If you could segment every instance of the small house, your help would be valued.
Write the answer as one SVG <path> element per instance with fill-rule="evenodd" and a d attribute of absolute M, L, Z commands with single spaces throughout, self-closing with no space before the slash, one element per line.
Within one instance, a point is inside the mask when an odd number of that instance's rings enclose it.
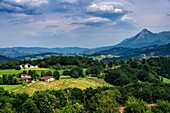
<path fill-rule="evenodd" d="M 43 81 L 50 82 L 48 81 L 53 81 L 56 80 L 52 77 L 42 77 L 41 80 Z"/>
<path fill-rule="evenodd" d="M 31 78 L 31 75 L 23 74 L 21 74 L 21 78 L 26 81 L 29 81 L 27 80 Z"/>
<path fill-rule="evenodd" d="M 25 77 L 30 78 L 31 78 L 31 75 L 23 74 L 21 74 L 21 78 Z"/>
<path fill-rule="evenodd" d="M 21 67 L 19 68 L 38 68 L 38 65 L 25 64 L 23 64 L 19 66 Z"/>

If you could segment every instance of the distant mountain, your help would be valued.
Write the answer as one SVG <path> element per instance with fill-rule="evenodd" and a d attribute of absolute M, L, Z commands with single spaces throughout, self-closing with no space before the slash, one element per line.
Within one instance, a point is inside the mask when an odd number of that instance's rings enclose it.
<path fill-rule="evenodd" d="M 10 61 L 14 61 L 14 59 L 6 57 L 0 55 L 0 64 L 6 62 Z"/>
<path fill-rule="evenodd" d="M 58 56 L 62 54 L 55 53 L 47 52 L 48 53 L 36 54 L 23 56 L 15 57 L 15 59 L 20 60 L 21 60 L 28 59 L 26 60 L 33 59 L 39 59 L 48 58 L 54 56 Z"/>
<path fill-rule="evenodd" d="M 56 48 L 50 48 L 34 47 L 14 47 L 12 48 L 0 48 L 0 55 L 12 57 L 26 56 L 29 55 L 40 54 L 49 52 L 56 53 L 70 54 L 74 53 L 78 53 L 89 49 L 87 48 L 72 47 Z"/>
<path fill-rule="evenodd" d="M 169 43 L 170 43 L 170 31 L 167 31 L 159 33 L 153 33 L 146 29 L 143 29 L 141 32 L 131 38 L 126 39 L 120 43 L 114 46 L 115 47 L 126 47 L 137 48 L 146 47 L 154 45 L 165 45 Z"/>
<path fill-rule="evenodd" d="M 17 51 L 14 49 L 10 49 L 6 48 L 8 49 L 4 48 L 0 48 L 0 55 L 8 57 L 15 57 L 28 55 L 37 54 L 33 52 Z"/>
<path fill-rule="evenodd" d="M 134 36 L 130 38 L 128 38 L 124 40 L 118 44 L 117 45 L 109 46 L 102 47 L 89 49 L 82 52 L 80 53 L 87 54 L 93 54 L 100 51 L 101 52 L 109 49 L 113 49 L 111 48 L 117 49 L 115 50 L 123 49 L 121 48 L 113 48 L 115 47 L 125 47 L 126 49 L 129 48 L 137 48 L 148 47 L 154 45 L 165 45 L 169 43 L 170 43 L 170 31 L 166 31 L 159 33 L 153 33 L 150 31 L 146 29 L 143 29 L 141 32 Z"/>
<path fill-rule="evenodd" d="M 128 54 L 139 51 L 141 49 L 135 48 L 131 48 L 127 47 L 129 48 L 123 47 L 114 47 L 112 48 L 107 50 L 103 50 L 95 53 L 96 54 L 107 55 L 111 54 L 109 55 L 121 55 Z"/>
<path fill-rule="evenodd" d="M 117 58 L 107 59 L 108 58 L 104 59 L 104 61 L 115 60 L 113 59 L 118 60 L 126 60 L 130 58 L 130 57 L 138 59 L 140 59 L 142 55 L 149 56 L 147 57 L 154 56 L 170 56 L 170 42 L 169 44 L 161 46 L 160 45 L 156 45 L 147 47 L 139 48 L 122 48 L 124 47 L 119 48 L 119 50 L 116 48 L 118 48 L 118 47 L 111 49 L 103 51 L 98 52 L 94 54 L 95 57 L 95 54 L 100 55 L 100 54 L 104 54 L 104 52 L 106 56 L 109 52 L 112 56 L 113 55 L 120 55 L 121 56 Z M 118 53 L 118 52 L 121 49 L 122 52 L 119 52 L 119 54 Z M 113 51 L 113 50 L 117 50 L 116 49 L 118 50 L 117 51 Z"/>
<path fill-rule="evenodd" d="M 105 50 L 100 51 L 95 53 L 95 54 L 102 55 L 110 55 L 108 54 L 113 55 L 127 55 L 132 54 L 136 54 L 140 55 L 138 53 L 150 55 L 155 55 L 153 56 L 157 55 L 161 55 L 165 56 L 166 55 L 170 55 L 170 42 L 169 44 L 162 46 L 158 45 L 148 46 L 150 47 L 137 48 L 133 48 L 119 47 L 115 47 L 111 49 Z"/>

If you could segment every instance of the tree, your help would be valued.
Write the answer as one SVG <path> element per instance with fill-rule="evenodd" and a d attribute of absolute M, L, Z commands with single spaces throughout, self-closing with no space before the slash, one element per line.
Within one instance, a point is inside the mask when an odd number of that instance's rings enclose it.
<path fill-rule="evenodd" d="M 44 91 L 38 91 L 34 93 L 32 98 L 35 103 L 37 107 L 40 111 L 42 113 L 50 113 L 55 111 L 58 104 L 56 104 L 61 102 L 55 98 L 57 97 L 55 97 L 55 96 L 48 93 Z"/>
<path fill-rule="evenodd" d="M 21 111 L 24 113 L 40 113 L 40 112 L 37 107 L 35 103 L 34 103 L 32 99 L 28 99 L 22 104 L 21 109 Z"/>
<path fill-rule="evenodd" d="M 107 64 L 110 69 L 113 65 L 113 62 L 112 61 L 108 61 L 108 63 Z"/>
<path fill-rule="evenodd" d="M 102 93 L 97 93 L 88 100 L 87 103 L 89 108 L 87 109 L 92 109 L 90 110 L 102 113 L 106 112 L 108 113 L 112 113 L 117 111 L 116 109 L 119 105 L 117 101 L 117 99 L 121 97 L 121 95 L 119 91 L 117 90 L 108 90 L 104 91 L 100 92 Z"/>
<path fill-rule="evenodd" d="M 41 77 L 46 76 L 46 75 L 45 71 L 41 71 Z"/>
<path fill-rule="evenodd" d="M 163 113 L 167 113 L 170 112 L 170 103 L 167 101 L 158 100 L 157 103 L 157 108 L 163 112 Z"/>
<path fill-rule="evenodd" d="M 20 70 L 22 68 L 19 66 L 15 66 L 15 70 Z"/>
<path fill-rule="evenodd" d="M 3 75 L 2 80 L 3 80 L 3 84 L 6 85 L 8 84 L 8 76 L 7 75 Z"/>
<path fill-rule="evenodd" d="M 81 67 L 77 67 L 77 66 L 73 68 L 70 73 L 71 75 L 71 77 L 75 78 L 84 77 L 83 70 Z"/>
<path fill-rule="evenodd" d="M 138 61 L 134 60 L 130 62 L 130 67 L 133 68 L 137 68 L 138 66 Z"/>
<path fill-rule="evenodd" d="M 52 76 L 52 72 L 50 71 L 49 70 L 46 74 L 46 76 Z"/>
<path fill-rule="evenodd" d="M 58 71 L 54 71 L 53 76 L 56 80 L 59 80 L 60 76 L 60 73 Z"/>
<path fill-rule="evenodd" d="M 62 68 L 62 67 L 58 62 L 56 66 L 55 64 L 55 69 L 57 70 L 61 70 Z"/>
<path fill-rule="evenodd" d="M 126 108 L 124 109 L 124 113 L 146 113 L 147 109 L 148 111 L 149 109 L 147 105 L 147 103 L 142 100 L 137 99 L 134 97 L 129 97 L 128 102 L 127 100 L 125 106 L 126 104 Z"/>
<path fill-rule="evenodd" d="M 28 75 L 32 75 L 32 71 L 30 69 L 28 72 Z"/>
<path fill-rule="evenodd" d="M 22 73 L 23 74 L 27 74 L 27 71 L 24 70 Z"/>
<path fill-rule="evenodd" d="M 20 110 L 22 104 L 29 98 L 29 95 L 25 93 L 20 93 L 22 94 L 18 93 L 15 95 L 15 97 L 13 101 L 13 107 L 17 109 L 16 110 L 17 112 L 21 112 L 21 108 Z"/>

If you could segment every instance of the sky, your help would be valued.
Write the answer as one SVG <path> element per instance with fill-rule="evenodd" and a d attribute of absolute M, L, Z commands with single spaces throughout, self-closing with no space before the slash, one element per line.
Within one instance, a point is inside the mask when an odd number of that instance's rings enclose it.
<path fill-rule="evenodd" d="M 127 38 L 129 38 L 135 35 L 143 29 L 146 28 L 151 31 L 155 33 L 166 31 L 170 31 L 170 0 L 0 0 L 0 48 L 11 47 L 50 47 L 48 48 L 57 47 L 79 47 L 90 48 L 114 45 L 118 43 Z"/>

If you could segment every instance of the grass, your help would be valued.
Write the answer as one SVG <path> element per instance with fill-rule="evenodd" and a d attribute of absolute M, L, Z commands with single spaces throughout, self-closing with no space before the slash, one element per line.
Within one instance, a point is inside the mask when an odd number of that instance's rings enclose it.
<path fill-rule="evenodd" d="M 70 78 L 72 79 L 63 79 L 57 80 L 50 82 L 48 82 L 40 81 L 30 86 L 20 90 L 15 93 L 21 93 L 25 92 L 29 94 L 30 95 L 34 95 L 32 94 L 36 91 L 43 91 L 48 89 L 51 90 L 58 90 L 68 88 L 75 88 L 73 87 L 79 88 L 83 90 L 90 87 L 95 88 L 99 87 L 97 86 L 103 87 L 103 85 L 96 82 L 87 78 L 80 78 L 76 79 Z"/>
<path fill-rule="evenodd" d="M 170 79 L 164 77 L 160 76 L 159 76 L 161 80 L 161 77 L 163 78 L 163 82 L 165 83 L 169 83 L 170 85 Z"/>
<path fill-rule="evenodd" d="M 13 75 L 13 74 L 16 75 L 22 72 L 24 69 L 19 70 L 11 69 L 6 69 L 4 70 L 0 70 L 0 76 L 4 75 L 2 74 Z M 30 70 L 35 70 L 40 76 L 41 72 L 42 71 L 48 72 L 49 71 L 54 72 L 55 70 L 55 69 L 41 68 L 27 68 L 24 70 L 28 72 Z M 62 74 L 64 70 L 59 70 L 59 73 Z"/>
<path fill-rule="evenodd" d="M 23 85 L 0 85 L 0 87 L 3 87 L 4 89 L 9 91 L 10 92 L 14 91 L 15 90 L 23 87 Z"/>
<path fill-rule="evenodd" d="M 104 82 L 107 82 L 103 79 L 105 78 L 102 78 L 92 77 L 90 78 L 94 78 Z"/>

